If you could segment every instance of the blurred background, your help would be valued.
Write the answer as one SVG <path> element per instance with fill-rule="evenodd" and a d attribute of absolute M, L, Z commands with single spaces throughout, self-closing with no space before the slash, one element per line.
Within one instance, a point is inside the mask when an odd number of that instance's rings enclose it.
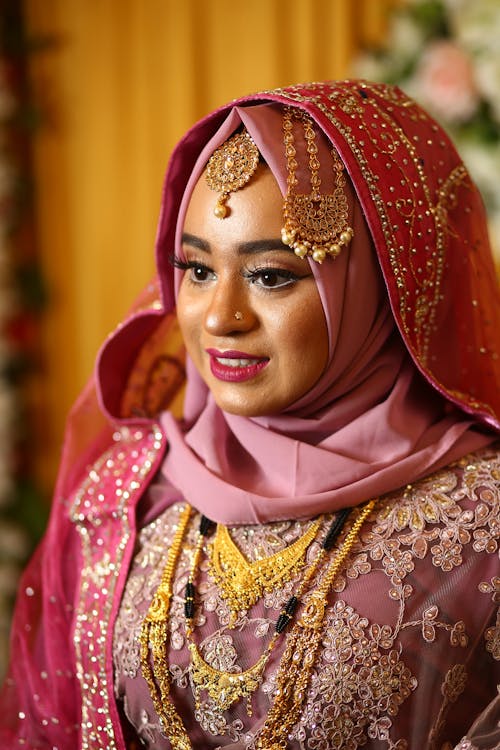
<path fill-rule="evenodd" d="M 359 76 L 397 83 L 426 105 L 454 137 L 486 200 L 495 249 L 500 237 L 500 4 L 493 0 L 219 0 L 0 0 L 0 677 L 5 668 L 8 624 L 19 572 L 44 527 L 54 483 L 67 411 L 91 372 L 97 350 L 154 272 L 153 249 L 163 176 L 171 148 L 191 124 L 212 109 L 239 95 L 302 81 Z"/>

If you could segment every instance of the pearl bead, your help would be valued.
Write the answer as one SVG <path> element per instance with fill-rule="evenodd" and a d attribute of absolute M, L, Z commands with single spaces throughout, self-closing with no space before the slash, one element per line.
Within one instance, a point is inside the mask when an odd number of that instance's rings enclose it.
<path fill-rule="evenodd" d="M 214 214 L 217 218 L 222 219 L 226 217 L 228 211 L 227 207 L 223 204 L 221 203 L 217 203 L 214 209 Z"/>
<path fill-rule="evenodd" d="M 297 244 L 294 249 L 295 254 L 299 257 L 302 258 L 306 257 L 307 251 L 307 247 L 303 244 Z"/>
<path fill-rule="evenodd" d="M 314 261 L 321 263 L 323 262 L 326 256 L 326 251 L 322 248 L 320 248 L 316 247 L 313 251 L 312 256 Z"/>
<path fill-rule="evenodd" d="M 352 238 L 352 234 L 353 234 L 351 229 L 350 229 L 343 231 L 340 236 L 340 242 L 344 244 L 348 244 Z"/>
<path fill-rule="evenodd" d="M 331 255 L 335 256 L 335 257 L 339 255 L 342 249 L 340 244 L 336 243 L 334 243 L 329 247 L 329 251 Z"/>

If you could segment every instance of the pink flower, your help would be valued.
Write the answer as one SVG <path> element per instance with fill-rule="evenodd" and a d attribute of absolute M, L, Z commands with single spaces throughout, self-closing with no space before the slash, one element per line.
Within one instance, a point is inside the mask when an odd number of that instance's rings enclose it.
<path fill-rule="evenodd" d="M 472 62 L 464 50 L 456 44 L 450 41 L 438 41 L 430 44 L 423 54 L 416 72 L 414 81 L 417 91 L 417 96 L 443 121 L 454 122 L 468 120 L 475 112 L 479 102 L 479 96 L 474 77 L 474 72 Z"/>

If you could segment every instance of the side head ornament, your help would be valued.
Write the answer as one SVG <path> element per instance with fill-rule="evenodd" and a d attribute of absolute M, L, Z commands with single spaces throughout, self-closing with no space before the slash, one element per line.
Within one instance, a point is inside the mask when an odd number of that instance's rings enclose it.
<path fill-rule="evenodd" d="M 318 156 L 318 149 L 312 120 L 303 112 L 295 108 L 286 108 L 283 121 L 285 152 L 287 164 L 287 191 L 284 203 L 284 225 L 282 229 L 282 242 L 293 249 L 296 255 L 302 258 L 309 256 L 320 264 L 328 256 L 335 258 L 351 240 L 354 233 L 348 222 L 348 203 L 345 188 L 344 166 L 335 150 L 331 150 L 334 181 L 333 193 L 320 193 L 321 178 L 320 173 L 321 166 Z M 296 174 L 298 166 L 294 130 L 294 121 L 302 125 L 308 158 L 310 181 L 310 193 L 297 193 L 298 180 Z"/>
<path fill-rule="evenodd" d="M 281 234 L 282 241 L 292 249 L 299 258 L 310 257 L 321 264 L 327 256 L 336 257 L 351 240 L 354 233 L 348 222 L 349 209 L 345 187 L 344 166 L 335 149 L 331 149 L 333 180 L 333 192 L 325 193 L 320 191 L 321 183 L 319 154 L 313 122 L 306 114 L 296 108 L 286 107 L 283 116 L 283 124 L 287 179 L 287 190 L 284 201 L 283 212 L 284 223 Z M 260 157 L 257 146 L 247 130 L 243 129 L 232 136 L 216 149 L 208 161 L 205 176 L 208 187 L 219 194 L 214 210 L 214 215 L 222 220 L 228 216 L 229 210 L 226 204 L 230 194 L 244 187 L 256 172 Z M 302 128 L 304 137 L 306 168 L 309 175 L 310 193 L 298 193 L 299 180 L 297 176 L 298 160 L 294 131 L 295 124 Z"/>

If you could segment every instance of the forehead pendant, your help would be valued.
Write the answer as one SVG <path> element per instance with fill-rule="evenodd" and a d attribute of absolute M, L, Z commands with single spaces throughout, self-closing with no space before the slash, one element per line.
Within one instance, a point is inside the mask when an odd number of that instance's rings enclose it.
<path fill-rule="evenodd" d="M 321 264 L 327 256 L 336 257 L 351 240 L 354 233 L 348 222 L 348 204 L 345 188 L 344 166 L 336 151 L 332 148 L 332 162 L 334 185 L 332 193 L 320 193 L 321 179 L 319 175 L 320 167 L 316 137 L 312 120 L 303 112 L 294 108 L 286 108 L 283 121 L 285 152 L 287 163 L 287 191 L 283 207 L 284 223 L 281 234 L 283 243 L 293 249 L 296 255 L 302 258 L 309 256 Z M 296 191 L 298 183 L 296 172 L 298 167 L 293 129 L 294 121 L 302 125 L 307 152 L 309 159 L 310 193 L 302 194 Z"/>
<path fill-rule="evenodd" d="M 214 215 L 223 220 L 228 214 L 228 208 L 226 204 L 229 194 L 243 187 L 250 179 L 257 169 L 259 158 L 259 152 L 255 143 L 247 131 L 243 130 L 231 137 L 215 150 L 208 162 L 205 175 L 206 181 L 210 189 L 220 193 L 214 208 Z"/>

